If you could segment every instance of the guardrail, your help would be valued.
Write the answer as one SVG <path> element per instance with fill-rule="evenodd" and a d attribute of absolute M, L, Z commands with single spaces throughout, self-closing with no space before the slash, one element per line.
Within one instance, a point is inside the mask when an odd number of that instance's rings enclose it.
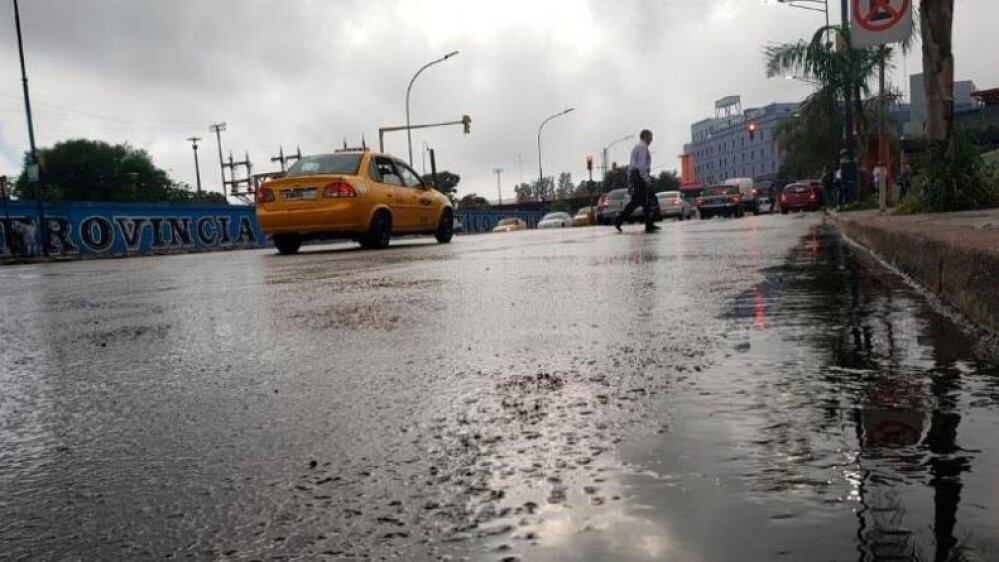
<path fill-rule="evenodd" d="M 505 218 L 519 218 L 527 223 L 529 228 L 536 228 L 544 213 L 527 211 L 500 211 L 484 209 L 455 210 L 455 217 L 461 223 L 465 233 L 479 233 L 490 232 L 495 228 L 499 221 Z"/>
<path fill-rule="evenodd" d="M 234 205 L 171 204 L 137 204 L 70 202 L 47 204 L 45 217 L 48 228 L 48 253 L 51 258 L 91 258 L 165 254 L 263 247 L 269 243 L 258 225 L 253 207 Z M 44 256 L 35 203 L 30 201 L 0 201 L 0 260 L 35 258 Z"/>

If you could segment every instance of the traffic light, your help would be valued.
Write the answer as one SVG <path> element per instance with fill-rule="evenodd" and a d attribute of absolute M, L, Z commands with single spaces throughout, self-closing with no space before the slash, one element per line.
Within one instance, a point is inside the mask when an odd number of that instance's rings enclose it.
<path fill-rule="evenodd" d="M 593 158 L 590 154 L 586 158 L 586 167 L 588 171 L 592 172 L 593 168 Z"/>
<path fill-rule="evenodd" d="M 464 128 L 464 134 L 470 134 L 470 130 L 471 120 L 470 116 L 466 115 L 464 115 L 462 119 L 462 123 Z"/>
<path fill-rule="evenodd" d="M 750 122 L 747 127 L 750 139 L 750 140 L 754 140 L 757 129 L 758 128 L 756 123 L 754 122 Z"/>

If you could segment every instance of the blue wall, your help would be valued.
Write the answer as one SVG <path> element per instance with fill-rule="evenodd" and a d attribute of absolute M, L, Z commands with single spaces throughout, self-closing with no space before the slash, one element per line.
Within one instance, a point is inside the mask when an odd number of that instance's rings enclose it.
<path fill-rule="evenodd" d="M 519 218 L 525 221 L 529 228 L 536 228 L 543 214 L 539 212 L 525 211 L 500 211 L 485 209 L 471 209 L 469 210 L 456 210 L 455 215 L 456 219 L 461 222 L 465 233 L 480 233 L 492 231 L 500 220 L 504 218 Z"/>
<path fill-rule="evenodd" d="M 58 257 L 111 257 L 176 253 L 265 246 L 268 242 L 258 225 L 253 207 L 218 205 L 80 203 L 46 203 L 45 215 L 49 230 L 49 254 Z M 36 257 L 42 255 L 41 238 L 35 202 L 26 201 L 0 201 L 0 260 L 15 257 Z"/>

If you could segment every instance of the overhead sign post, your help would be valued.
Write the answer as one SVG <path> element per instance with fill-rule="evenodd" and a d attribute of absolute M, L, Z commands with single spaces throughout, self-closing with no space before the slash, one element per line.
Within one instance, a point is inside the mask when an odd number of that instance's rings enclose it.
<path fill-rule="evenodd" d="M 912 0 L 852 0 L 851 27 L 851 48 L 866 48 L 891 43 L 902 42 L 909 38 L 913 29 Z"/>

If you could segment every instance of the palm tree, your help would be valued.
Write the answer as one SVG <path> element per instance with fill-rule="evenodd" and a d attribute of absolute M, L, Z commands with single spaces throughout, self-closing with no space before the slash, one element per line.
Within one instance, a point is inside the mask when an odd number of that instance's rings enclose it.
<path fill-rule="evenodd" d="M 767 76 L 771 78 L 791 76 L 799 77 L 816 85 L 816 90 L 804 101 L 797 117 L 778 131 L 778 144 L 788 157 L 788 161 L 812 170 L 799 170 L 799 173 L 815 173 L 823 168 L 832 169 L 838 165 L 840 151 L 843 146 L 843 122 L 840 112 L 848 96 L 855 109 L 853 128 L 861 144 L 860 153 L 865 153 L 866 133 L 868 129 L 868 112 L 863 100 L 870 95 L 882 61 L 888 66 L 895 51 L 891 47 L 859 49 L 838 48 L 826 39 L 830 32 L 839 34 L 841 41 L 848 43 L 850 34 L 837 26 L 821 27 L 809 41 L 801 40 L 791 43 L 768 46 L 765 50 Z"/>
<path fill-rule="evenodd" d="M 952 32 L 954 9 L 954 0 L 921 0 L 920 21 L 925 86 L 927 105 L 926 136 L 931 146 L 944 151 L 950 147 L 953 136 L 954 122 L 953 90 L 954 76 L 954 58 L 952 50 Z"/>

